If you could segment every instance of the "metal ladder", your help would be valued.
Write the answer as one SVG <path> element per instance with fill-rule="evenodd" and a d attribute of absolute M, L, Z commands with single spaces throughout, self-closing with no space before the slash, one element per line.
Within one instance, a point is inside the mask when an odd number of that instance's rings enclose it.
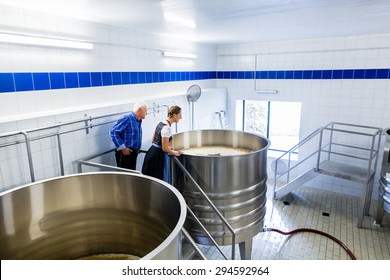
<path fill-rule="evenodd" d="M 222 110 L 218 111 L 220 112 L 214 112 L 218 115 L 221 128 L 222 129 L 228 129 L 229 125 L 228 126 L 228 121 L 226 111 Z"/>

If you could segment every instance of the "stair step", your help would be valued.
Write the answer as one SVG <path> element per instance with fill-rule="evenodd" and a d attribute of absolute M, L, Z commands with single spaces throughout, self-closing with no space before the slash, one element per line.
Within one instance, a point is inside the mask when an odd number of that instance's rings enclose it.
<path fill-rule="evenodd" d="M 275 191 L 274 194 L 274 198 L 276 199 L 280 199 L 297 188 L 316 177 L 318 174 L 314 168 L 304 173 Z"/>

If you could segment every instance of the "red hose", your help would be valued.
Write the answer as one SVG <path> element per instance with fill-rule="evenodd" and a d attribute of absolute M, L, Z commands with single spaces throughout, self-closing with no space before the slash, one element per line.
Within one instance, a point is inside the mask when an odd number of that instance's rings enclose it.
<path fill-rule="evenodd" d="M 316 230 L 317 229 L 305 228 L 299 228 L 291 231 L 285 232 L 278 229 L 272 228 L 264 228 L 264 231 L 272 231 L 277 232 L 284 235 L 289 235 L 294 234 L 300 232 L 310 232 L 319 234 L 327 237 L 331 239 L 337 243 L 345 250 L 352 260 L 356 260 L 356 258 L 354 255 L 347 247 L 343 242 L 331 235 L 322 231 Z"/>

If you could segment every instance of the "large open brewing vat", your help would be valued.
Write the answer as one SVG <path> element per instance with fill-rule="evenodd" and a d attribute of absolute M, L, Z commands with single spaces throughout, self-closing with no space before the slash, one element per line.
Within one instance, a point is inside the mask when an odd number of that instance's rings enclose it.
<path fill-rule="evenodd" d="M 383 130 L 385 137 L 385 141 L 383 155 L 381 172 L 381 176 L 379 180 L 379 186 L 378 191 L 379 195 L 377 213 L 376 223 L 380 225 L 384 217 L 385 212 L 390 213 L 390 127 Z"/>
<path fill-rule="evenodd" d="M 173 135 L 172 147 L 176 150 L 180 150 L 205 146 L 221 146 L 234 148 L 249 149 L 250 153 L 239 155 L 220 156 L 194 155 L 183 154 L 178 159 L 193 178 L 207 195 L 235 231 L 236 241 L 240 245 L 241 259 L 251 259 L 252 238 L 262 230 L 266 211 L 267 151 L 270 144 L 269 140 L 258 135 L 240 131 L 226 130 L 194 130 Z M 219 245 L 232 245 L 232 234 L 202 196 L 194 187 L 193 183 L 176 164 L 172 164 L 171 172 L 172 184 L 182 192 L 189 207 L 196 215 L 211 235 Z M 189 215 L 185 226 L 196 242 L 202 244 L 211 245 L 210 240 Z"/>
<path fill-rule="evenodd" d="M 34 183 L 14 189 L 0 194 L 0 259 L 75 259 L 102 254 L 111 256 L 124 255 L 136 258 L 149 259 L 181 259 L 181 232 L 186 216 L 186 205 L 182 196 L 176 189 L 160 180 L 141 175 L 126 173 L 103 172 L 71 175 Z"/>

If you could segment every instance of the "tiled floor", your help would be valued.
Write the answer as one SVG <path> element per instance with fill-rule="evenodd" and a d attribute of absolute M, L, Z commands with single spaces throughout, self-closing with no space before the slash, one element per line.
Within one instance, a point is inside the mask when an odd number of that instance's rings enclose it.
<path fill-rule="evenodd" d="M 359 203 L 359 198 L 327 192 L 307 187 L 300 187 L 299 189 L 288 195 L 281 200 L 273 200 L 269 190 L 267 204 L 267 213 L 264 225 L 269 228 L 275 228 L 286 232 L 299 228 L 308 228 L 315 229 L 328 234 L 341 241 L 354 255 L 359 260 L 390 260 L 390 215 L 386 213 L 381 227 L 374 224 L 377 210 L 377 201 L 372 201 L 369 215 L 364 218 L 363 228 L 357 228 L 357 211 Z M 284 235 L 271 231 L 258 233 L 253 239 L 252 259 L 265 260 L 345 260 L 351 258 L 340 245 L 331 239 L 316 233 L 308 232 L 298 233 L 291 235 Z M 208 259 L 224 259 L 215 247 L 209 246 L 201 246 L 202 251 Z M 231 258 L 231 246 L 223 246 L 222 249 L 227 256 Z M 236 259 L 240 258 L 237 245 L 236 254 Z"/>

